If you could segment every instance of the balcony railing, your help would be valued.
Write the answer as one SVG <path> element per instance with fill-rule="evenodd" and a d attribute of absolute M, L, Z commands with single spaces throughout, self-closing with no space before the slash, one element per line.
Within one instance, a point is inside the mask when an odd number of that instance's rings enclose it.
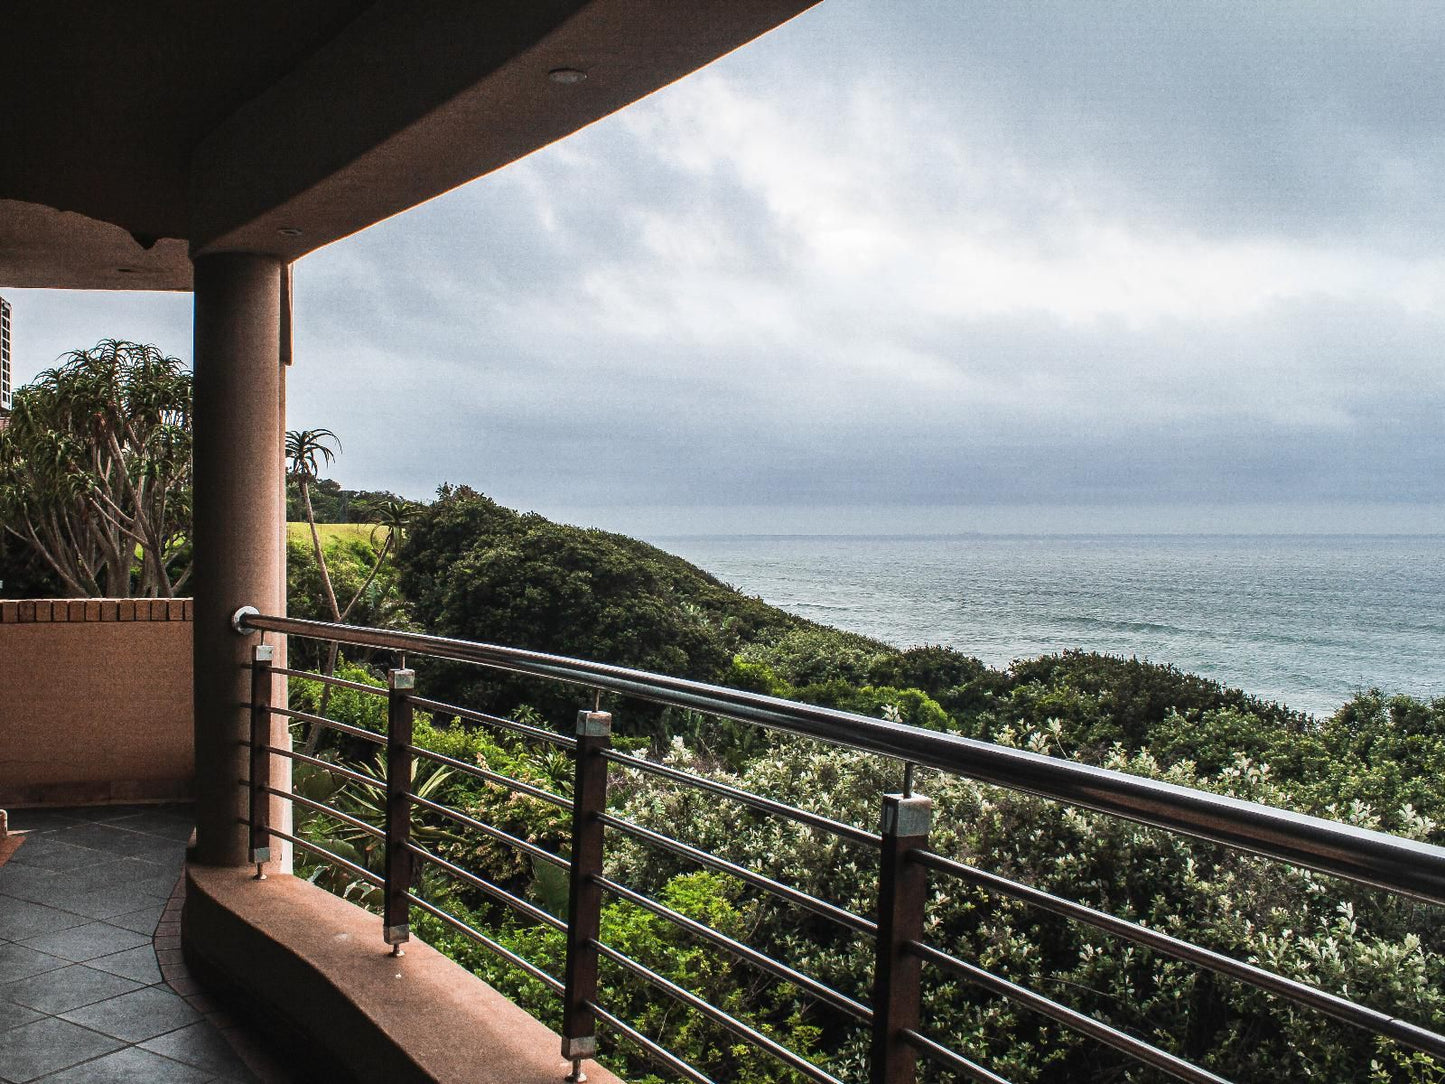
<path fill-rule="evenodd" d="M 255 649 L 250 831 L 254 860 L 266 859 L 271 838 L 282 838 L 380 889 L 384 898 L 382 938 L 397 949 L 408 940 L 412 908 L 431 915 L 538 981 L 560 1000 L 564 1058 L 594 1057 L 599 1023 L 682 1079 L 706 1083 L 710 1078 L 599 1001 L 599 969 L 604 963 L 639 979 L 807 1080 L 841 1084 L 831 1071 L 601 940 L 601 912 L 607 897 L 627 901 L 727 954 L 797 988 L 869 1033 L 870 1080 L 882 1084 L 915 1081 L 919 1056 L 958 1079 L 999 1083 L 1004 1078 L 960 1053 L 923 1018 L 921 992 L 928 972 L 976 985 L 1181 1081 L 1218 1083 L 1221 1077 L 1129 1032 L 960 958 L 924 938 L 931 877 L 944 877 L 1052 913 L 1445 1061 L 1445 1036 L 1337 994 L 1102 910 L 1027 885 L 929 849 L 931 802 L 911 789 L 916 766 L 996 785 L 1308 869 L 1435 905 L 1445 905 L 1445 848 L 1198 790 L 879 719 L 604 664 L 473 642 L 265 615 L 246 607 L 233 620 L 240 633 L 267 633 L 452 661 L 582 687 L 593 694 L 570 735 L 427 698 L 415 688 L 414 670 L 392 668 L 386 689 L 273 665 L 266 645 Z M 880 830 L 874 831 L 611 747 L 611 715 L 595 709 L 602 692 L 784 732 L 897 761 L 903 791 L 880 795 Z M 876 903 L 865 915 L 608 811 L 609 776 L 620 767 L 830 835 L 875 857 L 879 872 Z M 727 875 L 873 943 L 873 994 L 866 1003 L 608 876 L 603 866 L 608 833 L 616 833 Z M 414 744 L 411 719 L 416 709 L 455 717 L 567 752 L 574 764 L 574 785 L 570 798 Z M 413 791 L 412 764 L 418 757 L 566 810 L 571 818 L 571 850 L 566 858 Z M 569 893 L 566 921 L 421 845 L 410 834 L 419 809 L 566 872 Z M 565 971 L 555 976 L 417 893 L 417 862 L 425 863 L 566 937 Z M 266 784 L 272 756 L 286 757 L 385 793 L 384 827 Z M 293 800 L 385 843 L 385 874 L 380 875 L 267 822 L 268 796 Z M 273 673 L 387 698 L 386 734 L 270 703 Z M 267 743 L 273 714 L 331 730 L 385 749 L 386 784 L 343 766 Z"/>

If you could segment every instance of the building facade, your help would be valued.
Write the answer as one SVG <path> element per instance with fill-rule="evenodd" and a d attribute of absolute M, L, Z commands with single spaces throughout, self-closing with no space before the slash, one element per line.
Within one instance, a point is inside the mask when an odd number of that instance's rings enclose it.
<path fill-rule="evenodd" d="M 3 428 L 12 407 L 13 396 L 12 379 L 11 336 L 12 310 L 10 304 L 0 296 L 0 428 Z"/>

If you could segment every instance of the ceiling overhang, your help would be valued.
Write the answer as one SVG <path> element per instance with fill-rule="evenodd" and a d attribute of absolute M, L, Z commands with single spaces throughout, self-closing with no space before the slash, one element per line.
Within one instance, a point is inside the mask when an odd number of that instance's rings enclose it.
<path fill-rule="evenodd" d="M 291 260 L 512 162 L 680 78 L 812 6 L 817 0 L 535 0 L 523 4 L 461 0 L 295 3 L 261 0 L 243 5 L 185 0 L 119 5 L 103 0 L 61 5 L 35 0 L 19 4 L 6 36 L 19 63 L 0 67 L 5 149 L 0 156 L 0 286 L 189 290 L 191 255 L 228 251 L 267 253 Z M 548 76 L 561 67 L 587 73 L 583 82 L 562 84 Z"/>

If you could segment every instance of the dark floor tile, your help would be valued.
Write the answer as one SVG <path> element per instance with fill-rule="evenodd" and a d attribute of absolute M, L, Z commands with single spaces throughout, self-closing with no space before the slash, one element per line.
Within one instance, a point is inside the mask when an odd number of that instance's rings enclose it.
<path fill-rule="evenodd" d="M 220 1033 L 207 1022 L 201 1022 L 139 1044 L 144 1049 L 209 1071 L 224 1078 L 245 1081 L 253 1080 L 249 1071 Z"/>
<path fill-rule="evenodd" d="M 40 951 L 25 945 L 11 943 L 0 945 L 0 985 L 16 981 L 34 975 L 68 966 L 70 961 Z"/>
<path fill-rule="evenodd" d="M 45 905 L 18 899 L 5 895 L 0 895 L 0 940 L 18 941 L 84 924 L 89 920 L 85 917 Z"/>
<path fill-rule="evenodd" d="M 194 816 L 180 816 L 152 811 L 109 822 L 113 827 L 160 838 L 170 842 L 186 843 L 194 829 Z"/>
<path fill-rule="evenodd" d="M 23 943 L 32 948 L 76 962 L 81 962 L 147 944 L 150 940 L 146 935 L 101 922 L 87 924 L 27 939 Z"/>
<path fill-rule="evenodd" d="M 143 984 L 121 976 L 92 969 L 83 965 L 74 965 L 41 973 L 0 987 L 0 1000 L 27 1006 L 52 1015 L 78 1008 L 142 988 Z"/>
<path fill-rule="evenodd" d="M 129 857 L 153 863 L 167 870 L 179 870 L 184 864 L 188 847 L 186 843 L 167 840 L 152 836 L 142 836 L 143 846 L 130 853 Z"/>
<path fill-rule="evenodd" d="M 0 893 L 18 898 L 34 900 L 35 892 L 45 893 L 47 887 L 61 874 L 40 867 L 8 862 L 0 870 Z"/>
<path fill-rule="evenodd" d="M 169 899 L 174 889 L 176 881 L 180 874 L 179 868 L 175 868 L 168 873 L 163 873 L 129 882 L 134 887 L 157 899 L 164 900 Z"/>
<path fill-rule="evenodd" d="M 44 1018 L 48 1015 L 37 1010 L 11 1002 L 0 1001 L 0 1032 L 24 1025 Z"/>
<path fill-rule="evenodd" d="M 106 919 L 108 924 L 150 936 L 154 931 L 164 911 L 165 903 L 156 897 L 152 902 L 134 911 Z"/>
<path fill-rule="evenodd" d="M 105 956 L 99 957 L 88 961 L 88 966 L 133 980 L 148 985 L 162 982 L 162 977 L 153 947 L 147 944 Z"/>
<path fill-rule="evenodd" d="M 39 842 L 60 843 L 99 851 L 114 859 L 152 848 L 167 841 L 124 830 L 107 824 L 87 823 L 52 833 Z"/>
<path fill-rule="evenodd" d="M 128 913 L 157 898 L 154 894 L 129 884 L 119 884 L 75 892 L 64 898 L 63 903 L 66 910 L 94 919 L 105 919 L 116 915 Z"/>
<path fill-rule="evenodd" d="M 61 828 L 72 827 L 83 822 L 69 811 L 45 809 L 27 810 L 9 810 L 8 817 L 9 830 L 13 832 L 27 831 L 37 837 L 45 833 Z"/>
<path fill-rule="evenodd" d="M 62 891 L 81 891 L 121 884 L 131 884 L 155 875 L 156 868 L 153 864 L 130 858 L 117 858 L 53 875 L 52 886 Z"/>
<path fill-rule="evenodd" d="M 145 865 L 145 870 L 137 870 L 137 875 L 142 877 L 169 873 L 177 875 L 185 863 L 187 845 L 156 837 L 133 834 L 133 839 L 120 846 L 124 848 L 106 856 L 112 859 L 124 858 Z"/>
<path fill-rule="evenodd" d="M 244 1079 L 231 1076 L 216 1079 L 224 1082 L 243 1080 L 250 1084 L 299 1084 L 290 1065 L 279 1060 L 270 1049 L 259 1041 L 255 1033 L 233 1027 L 221 1031 L 222 1036 L 231 1044 L 237 1056 L 251 1072 Z"/>
<path fill-rule="evenodd" d="M 167 840 L 162 840 L 158 837 L 150 837 L 155 845 L 154 849 L 127 856 L 133 860 L 153 866 L 151 872 L 160 872 L 177 871 L 184 864 L 186 844 Z"/>
<path fill-rule="evenodd" d="M 127 859 L 114 862 L 105 862 L 60 873 L 26 869 L 34 875 L 18 879 L 18 883 L 12 884 L 9 878 L 0 883 L 0 892 L 33 902 L 54 905 L 66 905 L 69 910 L 78 911 L 73 902 L 94 897 L 92 912 L 87 917 L 109 917 L 103 912 L 118 898 L 122 904 L 134 900 L 128 910 L 140 905 L 146 896 L 156 896 L 154 887 L 161 880 L 153 872 L 157 867 L 150 864 Z"/>
<path fill-rule="evenodd" d="M 216 1078 L 209 1071 L 179 1063 L 141 1049 L 132 1047 L 81 1064 L 56 1074 L 44 1077 L 39 1084 L 203 1084 Z"/>
<path fill-rule="evenodd" d="M 170 991 L 156 987 L 144 988 L 62 1014 L 62 1018 L 131 1043 L 138 1043 L 197 1022 L 202 1019 L 183 999 Z"/>
<path fill-rule="evenodd" d="M 5 1042 L 0 1044 L 0 1079 L 22 1084 L 118 1049 L 123 1045 L 120 1041 L 59 1019 L 50 1018 L 5 1031 Z"/>
<path fill-rule="evenodd" d="M 115 855 L 62 839 L 75 829 L 64 829 L 42 836 L 27 839 L 24 845 L 12 856 L 7 865 L 16 864 L 60 872 L 85 866 L 112 859 Z"/>
<path fill-rule="evenodd" d="M 98 823 L 104 823 L 131 817 L 151 811 L 159 807 L 140 804 L 126 804 L 83 807 L 72 809 L 67 812 L 80 820 Z"/>

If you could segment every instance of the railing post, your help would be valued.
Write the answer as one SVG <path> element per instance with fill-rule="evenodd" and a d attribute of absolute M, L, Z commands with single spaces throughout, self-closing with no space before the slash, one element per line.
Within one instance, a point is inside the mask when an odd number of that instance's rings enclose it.
<path fill-rule="evenodd" d="M 883 801 L 881 830 L 882 838 L 873 1006 L 874 1016 L 870 1081 L 874 1084 L 914 1084 L 916 1052 L 901 1032 L 919 1027 L 921 991 L 921 960 L 906 948 L 907 942 L 922 940 L 927 892 L 927 871 L 921 863 L 908 860 L 909 851 L 925 847 L 931 821 L 931 800 L 925 797 L 886 794 Z"/>
<path fill-rule="evenodd" d="M 608 765 L 603 753 L 610 748 L 611 713 L 584 710 L 578 712 L 576 754 L 563 1023 L 562 1056 L 572 1062 L 573 1069 L 568 1081 L 586 1081 L 580 1062 L 596 1056 L 595 1018 L 588 1002 L 596 1000 L 599 958 L 593 942 L 599 937 L 602 889 L 595 879 L 603 874 L 604 828 L 598 816 L 606 810 Z"/>
<path fill-rule="evenodd" d="M 405 954 L 401 946 L 409 940 L 409 893 L 412 883 L 413 855 L 409 848 L 411 812 L 413 713 L 412 692 L 415 686 L 415 671 L 408 669 L 391 669 L 388 673 L 388 720 L 387 743 L 384 933 L 385 942 L 393 946 L 393 956 Z"/>
<path fill-rule="evenodd" d="M 274 649 L 271 645 L 261 644 L 254 647 L 252 657 L 249 780 L 249 843 L 250 861 L 256 865 L 256 879 L 265 880 L 263 866 L 270 858 L 269 810 L 270 802 L 264 787 L 268 785 L 270 777 L 270 758 L 266 748 L 270 743 L 273 678 L 272 671 Z"/>

